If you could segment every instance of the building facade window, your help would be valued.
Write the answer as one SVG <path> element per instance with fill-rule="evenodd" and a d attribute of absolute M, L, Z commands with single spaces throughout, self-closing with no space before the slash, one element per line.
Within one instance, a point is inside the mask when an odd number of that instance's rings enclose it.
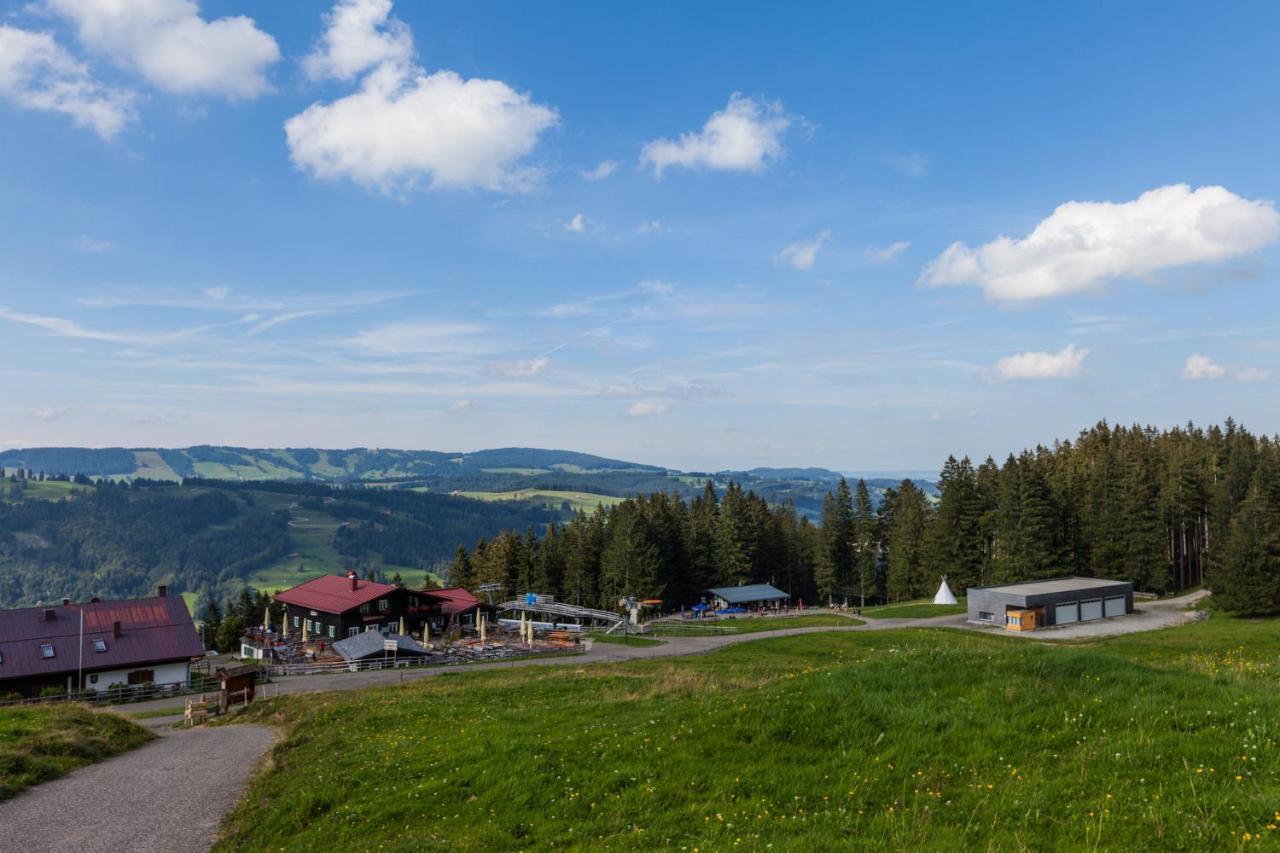
<path fill-rule="evenodd" d="M 55 657 L 55 650 L 53 644 L 41 644 L 41 657 L 46 659 Z"/>
<path fill-rule="evenodd" d="M 328 625 L 328 635 L 331 639 L 336 637 L 336 628 L 332 625 Z"/>
<path fill-rule="evenodd" d="M 389 601 L 386 599 L 380 599 L 378 602 L 378 606 L 379 612 L 385 612 L 389 607 Z"/>
<path fill-rule="evenodd" d="M 295 615 L 293 618 L 293 627 L 296 629 L 300 627 L 300 623 L 301 621 L 300 617 Z"/>
<path fill-rule="evenodd" d="M 979 620 L 984 621 L 995 621 L 995 614 L 991 612 L 985 611 L 980 611 L 978 615 Z"/>

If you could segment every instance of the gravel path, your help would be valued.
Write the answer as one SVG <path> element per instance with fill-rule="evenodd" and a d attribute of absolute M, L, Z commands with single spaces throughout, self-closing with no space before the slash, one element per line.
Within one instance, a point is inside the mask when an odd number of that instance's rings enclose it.
<path fill-rule="evenodd" d="M 254 724 L 157 732 L 161 737 L 135 750 L 37 786 L 0 805 L 0 850 L 28 853 L 120 853 L 193 853 L 210 849 L 223 816 L 234 805 L 251 770 L 277 737 L 272 729 Z"/>

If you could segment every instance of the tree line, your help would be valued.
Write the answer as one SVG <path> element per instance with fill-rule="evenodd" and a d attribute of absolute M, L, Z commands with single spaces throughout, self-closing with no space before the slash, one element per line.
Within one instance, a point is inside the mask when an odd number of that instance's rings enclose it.
<path fill-rule="evenodd" d="M 708 587 L 768 582 L 806 602 L 847 601 L 866 604 L 931 596 L 944 575 L 954 589 L 1076 574 L 1132 581 L 1137 589 L 1165 594 L 1207 584 L 1227 609 L 1250 614 L 1280 613 L 1280 443 L 1274 438 L 1253 435 L 1230 420 L 1204 430 L 1193 425 L 1167 430 L 1097 424 L 1076 438 L 1009 455 L 1003 462 L 948 458 L 941 469 L 936 500 L 908 479 L 885 491 L 877 507 L 865 482 L 840 481 L 824 498 L 820 524 L 812 524 L 789 504 L 773 504 L 734 483 L 720 495 L 710 483 L 692 500 L 661 492 L 635 497 L 539 530 L 507 531 L 457 551 L 449 571 L 451 583 L 466 586 L 497 583 L 510 595 L 536 590 L 581 605 L 614 608 L 621 597 L 661 598 L 671 606 L 692 604 Z"/>

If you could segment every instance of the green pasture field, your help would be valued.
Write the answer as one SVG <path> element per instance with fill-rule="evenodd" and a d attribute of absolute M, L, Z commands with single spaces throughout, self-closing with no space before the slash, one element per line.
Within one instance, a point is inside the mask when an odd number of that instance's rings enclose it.
<path fill-rule="evenodd" d="M 539 667 L 447 675 L 400 687 L 272 699 L 248 711 L 246 717 L 280 725 L 286 733 L 233 812 L 217 849 L 724 850 L 940 849 L 945 850 L 1169 849 L 1214 851 L 1277 844 L 1280 799 L 1280 622 L 1214 618 L 1210 621 L 1074 646 L 1019 642 L 997 635 L 944 629 L 820 633 L 738 644 L 707 655 L 592 666 Z"/>
<path fill-rule="evenodd" d="M 249 586 L 267 593 L 272 593 L 289 588 L 319 575 L 339 573 L 344 570 L 343 558 L 332 546 L 333 535 L 340 525 L 339 520 L 324 512 L 294 506 L 298 499 L 296 495 L 254 491 L 250 495 L 258 505 L 290 512 L 289 530 L 294 552 L 250 574 L 246 581 Z M 431 573 L 412 567 L 384 564 L 380 567 L 389 577 L 398 571 L 409 586 L 420 586 L 428 577 L 435 578 Z M 303 571 L 297 571 L 301 564 Z"/>
<path fill-rule="evenodd" d="M 935 605 L 928 599 L 886 605 L 863 609 L 860 616 L 875 619 L 902 618 L 927 618 L 966 613 L 965 597 L 957 597 L 958 604 L 952 605 Z"/>
<path fill-rule="evenodd" d="M 25 481 L 25 489 L 20 482 L 11 482 L 6 479 L 0 479 L 0 500 L 11 503 L 26 500 L 59 500 L 73 493 L 77 489 L 83 490 L 87 488 L 70 482 L 58 481 L 45 481 L 31 480 Z"/>
<path fill-rule="evenodd" d="M 559 508 L 566 500 L 573 511 L 593 511 L 599 506 L 611 506 L 621 503 L 624 499 L 619 497 L 586 492 L 528 489 L 503 492 L 458 492 L 461 496 L 475 499 L 493 501 L 523 501 L 539 503 L 550 507 Z"/>

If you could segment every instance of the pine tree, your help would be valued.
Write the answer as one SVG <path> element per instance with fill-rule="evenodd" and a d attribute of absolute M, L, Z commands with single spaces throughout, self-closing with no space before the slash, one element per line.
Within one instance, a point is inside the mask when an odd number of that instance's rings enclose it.
<path fill-rule="evenodd" d="M 1280 615 L 1280 515 L 1276 504 L 1264 488 L 1260 478 L 1256 478 L 1253 486 L 1233 519 L 1225 549 L 1212 581 L 1214 596 L 1227 611 L 1249 616 Z"/>

